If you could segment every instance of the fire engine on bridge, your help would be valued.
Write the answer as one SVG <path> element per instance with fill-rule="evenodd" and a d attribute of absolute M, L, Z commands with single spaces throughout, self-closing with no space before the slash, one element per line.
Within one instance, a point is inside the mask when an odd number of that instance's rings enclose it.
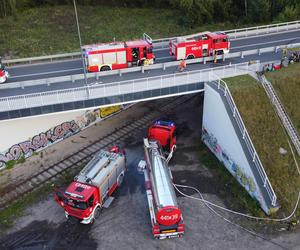
<path fill-rule="evenodd" d="M 118 147 L 115 146 L 109 151 L 102 150 L 96 154 L 93 158 L 81 171 L 74 179 L 74 180 L 65 191 L 57 190 L 59 189 L 54 190 L 54 197 L 58 204 L 63 207 L 67 218 L 74 217 L 84 224 L 89 224 L 100 215 L 100 211 L 103 207 L 106 208 L 110 205 L 114 198 L 111 196 L 115 189 L 121 185 L 125 174 L 126 168 L 125 152 L 120 151 Z"/>
<path fill-rule="evenodd" d="M 105 43 L 101 44 L 87 45 L 82 47 L 85 59 L 85 63 L 88 71 L 91 72 L 105 71 L 125 68 L 133 66 L 139 66 L 146 65 L 154 63 L 155 57 L 153 51 L 152 39 L 146 34 L 144 34 L 143 39 L 139 40 L 122 42 Z"/>
<path fill-rule="evenodd" d="M 170 50 L 169 52 L 171 56 L 175 56 L 175 60 L 190 59 L 205 57 L 224 54 L 229 53 L 230 45 L 229 38 L 225 33 L 217 32 L 205 32 L 200 34 L 196 37 L 178 37 L 170 41 Z"/>
<path fill-rule="evenodd" d="M 184 233 L 184 225 L 181 211 L 178 206 L 175 191 L 173 185 L 171 172 L 168 166 L 168 162 L 175 147 L 176 139 L 174 134 L 175 128 L 175 124 L 172 122 L 156 121 L 154 125 L 149 128 L 149 134 L 152 138 L 144 138 L 145 161 L 140 161 L 139 168 L 143 170 L 145 179 L 145 184 L 153 235 L 155 238 L 160 239 L 176 237 L 181 237 Z M 161 145 L 164 145 L 168 147 L 172 146 L 168 159 L 164 158 L 164 153 Z M 155 125 L 155 124 L 159 123 L 159 126 Z M 171 144 L 165 143 L 167 142 L 171 142 Z"/>

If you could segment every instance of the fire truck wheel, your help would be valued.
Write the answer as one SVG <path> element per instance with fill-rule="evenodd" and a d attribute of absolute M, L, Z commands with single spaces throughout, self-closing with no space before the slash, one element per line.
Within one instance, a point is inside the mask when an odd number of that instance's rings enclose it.
<path fill-rule="evenodd" d="M 100 214 L 100 207 L 97 207 L 94 213 L 94 218 L 95 220 L 99 218 Z"/>
<path fill-rule="evenodd" d="M 109 66 L 105 66 L 101 67 L 100 71 L 107 71 L 111 70 Z"/>
<path fill-rule="evenodd" d="M 187 59 L 194 59 L 194 56 L 192 55 L 188 55 Z"/>
<path fill-rule="evenodd" d="M 124 178 L 124 172 L 122 172 L 119 176 L 117 182 L 119 187 L 122 183 Z"/>

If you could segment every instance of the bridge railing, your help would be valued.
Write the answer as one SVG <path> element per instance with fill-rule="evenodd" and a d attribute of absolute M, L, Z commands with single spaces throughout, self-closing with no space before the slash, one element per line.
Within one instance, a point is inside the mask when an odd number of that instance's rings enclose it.
<path fill-rule="evenodd" d="M 295 21 L 288 22 L 266 25 L 249 27 L 245 28 L 226 30 L 222 31 L 228 34 L 231 39 L 235 39 L 245 37 L 261 34 L 275 33 L 287 31 L 289 30 L 300 29 L 300 19 Z M 35 57 L 3 60 L 3 62 L 9 65 L 20 63 L 31 63 L 35 61 L 50 61 L 65 58 L 72 58 L 80 56 L 80 52 L 76 50 L 76 52 L 51 55 Z M 154 39 L 153 44 L 154 48 L 165 48 L 169 46 L 169 41 L 176 37 L 167 37 L 169 38 Z M 200 33 L 184 36 L 182 37 L 194 37 L 202 33 Z"/>
<path fill-rule="evenodd" d="M 104 84 L 97 84 L 90 86 L 59 90 L 15 96 L 0 98 L 0 112 L 16 110 L 58 104 L 62 104 L 80 101 L 86 101 L 99 98 L 111 97 L 146 91 L 151 91 L 160 90 L 164 88 L 179 87 L 194 83 L 204 82 L 209 80 L 209 72 L 215 72 L 222 77 L 227 77 L 246 74 L 251 70 L 256 73 L 258 64 L 249 65 L 248 63 L 239 63 L 241 64 L 227 65 L 219 67 L 200 70 L 189 71 L 164 75 L 133 80 L 121 81 Z"/>
<path fill-rule="evenodd" d="M 258 75 L 258 78 L 261 82 L 263 87 L 269 98 L 271 102 L 274 106 L 276 111 L 284 126 L 291 140 L 295 147 L 298 154 L 299 156 L 300 154 L 300 137 L 293 123 L 280 100 L 272 84 L 268 81 L 264 75 L 262 76 Z"/>
<path fill-rule="evenodd" d="M 248 132 L 232 96 L 226 82 L 222 80 L 219 76 L 213 75 L 210 73 L 211 82 L 217 86 L 219 90 L 222 90 L 229 106 L 232 113 L 232 115 L 238 126 L 239 131 L 245 143 L 247 149 L 249 153 L 252 158 L 252 161 L 257 171 L 265 189 L 270 199 L 272 205 L 275 206 L 277 205 L 277 197 L 262 164 L 258 154 L 255 148 Z M 214 79 L 217 78 L 217 80 Z"/>

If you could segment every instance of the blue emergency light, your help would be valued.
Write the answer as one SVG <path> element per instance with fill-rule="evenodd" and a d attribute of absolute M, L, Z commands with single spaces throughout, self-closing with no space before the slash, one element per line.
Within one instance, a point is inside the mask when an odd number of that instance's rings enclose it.
<path fill-rule="evenodd" d="M 156 120 L 154 124 L 155 125 L 165 126 L 170 127 L 174 127 L 175 125 L 176 124 L 172 121 L 168 121 Z"/>

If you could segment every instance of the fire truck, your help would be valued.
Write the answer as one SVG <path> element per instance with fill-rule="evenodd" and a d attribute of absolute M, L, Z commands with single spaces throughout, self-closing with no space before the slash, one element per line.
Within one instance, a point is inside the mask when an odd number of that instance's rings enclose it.
<path fill-rule="evenodd" d="M 176 145 L 176 126 L 174 122 L 173 121 L 161 120 L 157 120 L 149 127 L 148 132 L 148 139 L 151 140 L 151 139 L 158 140 L 164 151 L 164 152 L 168 153 L 175 149 Z"/>
<path fill-rule="evenodd" d="M 0 84 L 5 83 L 9 77 L 9 73 L 8 72 L 5 68 L 4 63 L 3 65 L 2 60 L 0 56 Z"/>
<path fill-rule="evenodd" d="M 125 68 L 133 66 L 139 66 L 146 65 L 154 63 L 155 57 L 153 51 L 152 39 L 147 34 L 143 34 L 143 39 L 133 41 L 119 42 L 108 43 L 88 45 L 82 47 L 84 55 L 87 71 L 92 72 L 105 71 Z"/>
<path fill-rule="evenodd" d="M 170 41 L 170 50 L 169 52 L 171 56 L 175 56 L 175 60 L 190 59 L 205 57 L 224 54 L 229 53 L 230 45 L 229 38 L 225 33 L 219 32 L 205 32 L 200 34 L 196 37 L 178 37 Z"/>
<path fill-rule="evenodd" d="M 57 203 L 64 209 L 66 218 L 70 218 L 72 217 L 78 219 L 81 223 L 86 224 L 92 223 L 95 219 L 99 217 L 101 208 L 108 208 L 114 198 L 111 196 L 115 189 L 121 185 L 125 174 L 126 167 L 125 152 L 120 150 L 119 148 L 115 146 L 110 151 L 102 150 L 96 154 L 93 158 L 81 171 L 74 179 L 74 181 L 64 191 L 57 189 L 54 190 L 54 197 Z"/>
<path fill-rule="evenodd" d="M 151 221 L 152 227 L 152 231 L 154 238 L 160 239 L 176 237 L 181 237 L 184 233 L 184 225 L 181 211 L 178 206 L 175 191 L 173 185 L 171 172 L 168 166 L 168 162 L 176 145 L 175 146 L 176 141 L 175 130 L 176 127 L 174 122 L 158 120 L 149 128 L 148 134 L 148 138 L 144 138 L 145 161 L 140 161 L 138 169 L 143 170 L 145 179 L 145 185 Z M 162 144 L 168 147 L 171 151 L 168 158 L 166 160 Z"/>

